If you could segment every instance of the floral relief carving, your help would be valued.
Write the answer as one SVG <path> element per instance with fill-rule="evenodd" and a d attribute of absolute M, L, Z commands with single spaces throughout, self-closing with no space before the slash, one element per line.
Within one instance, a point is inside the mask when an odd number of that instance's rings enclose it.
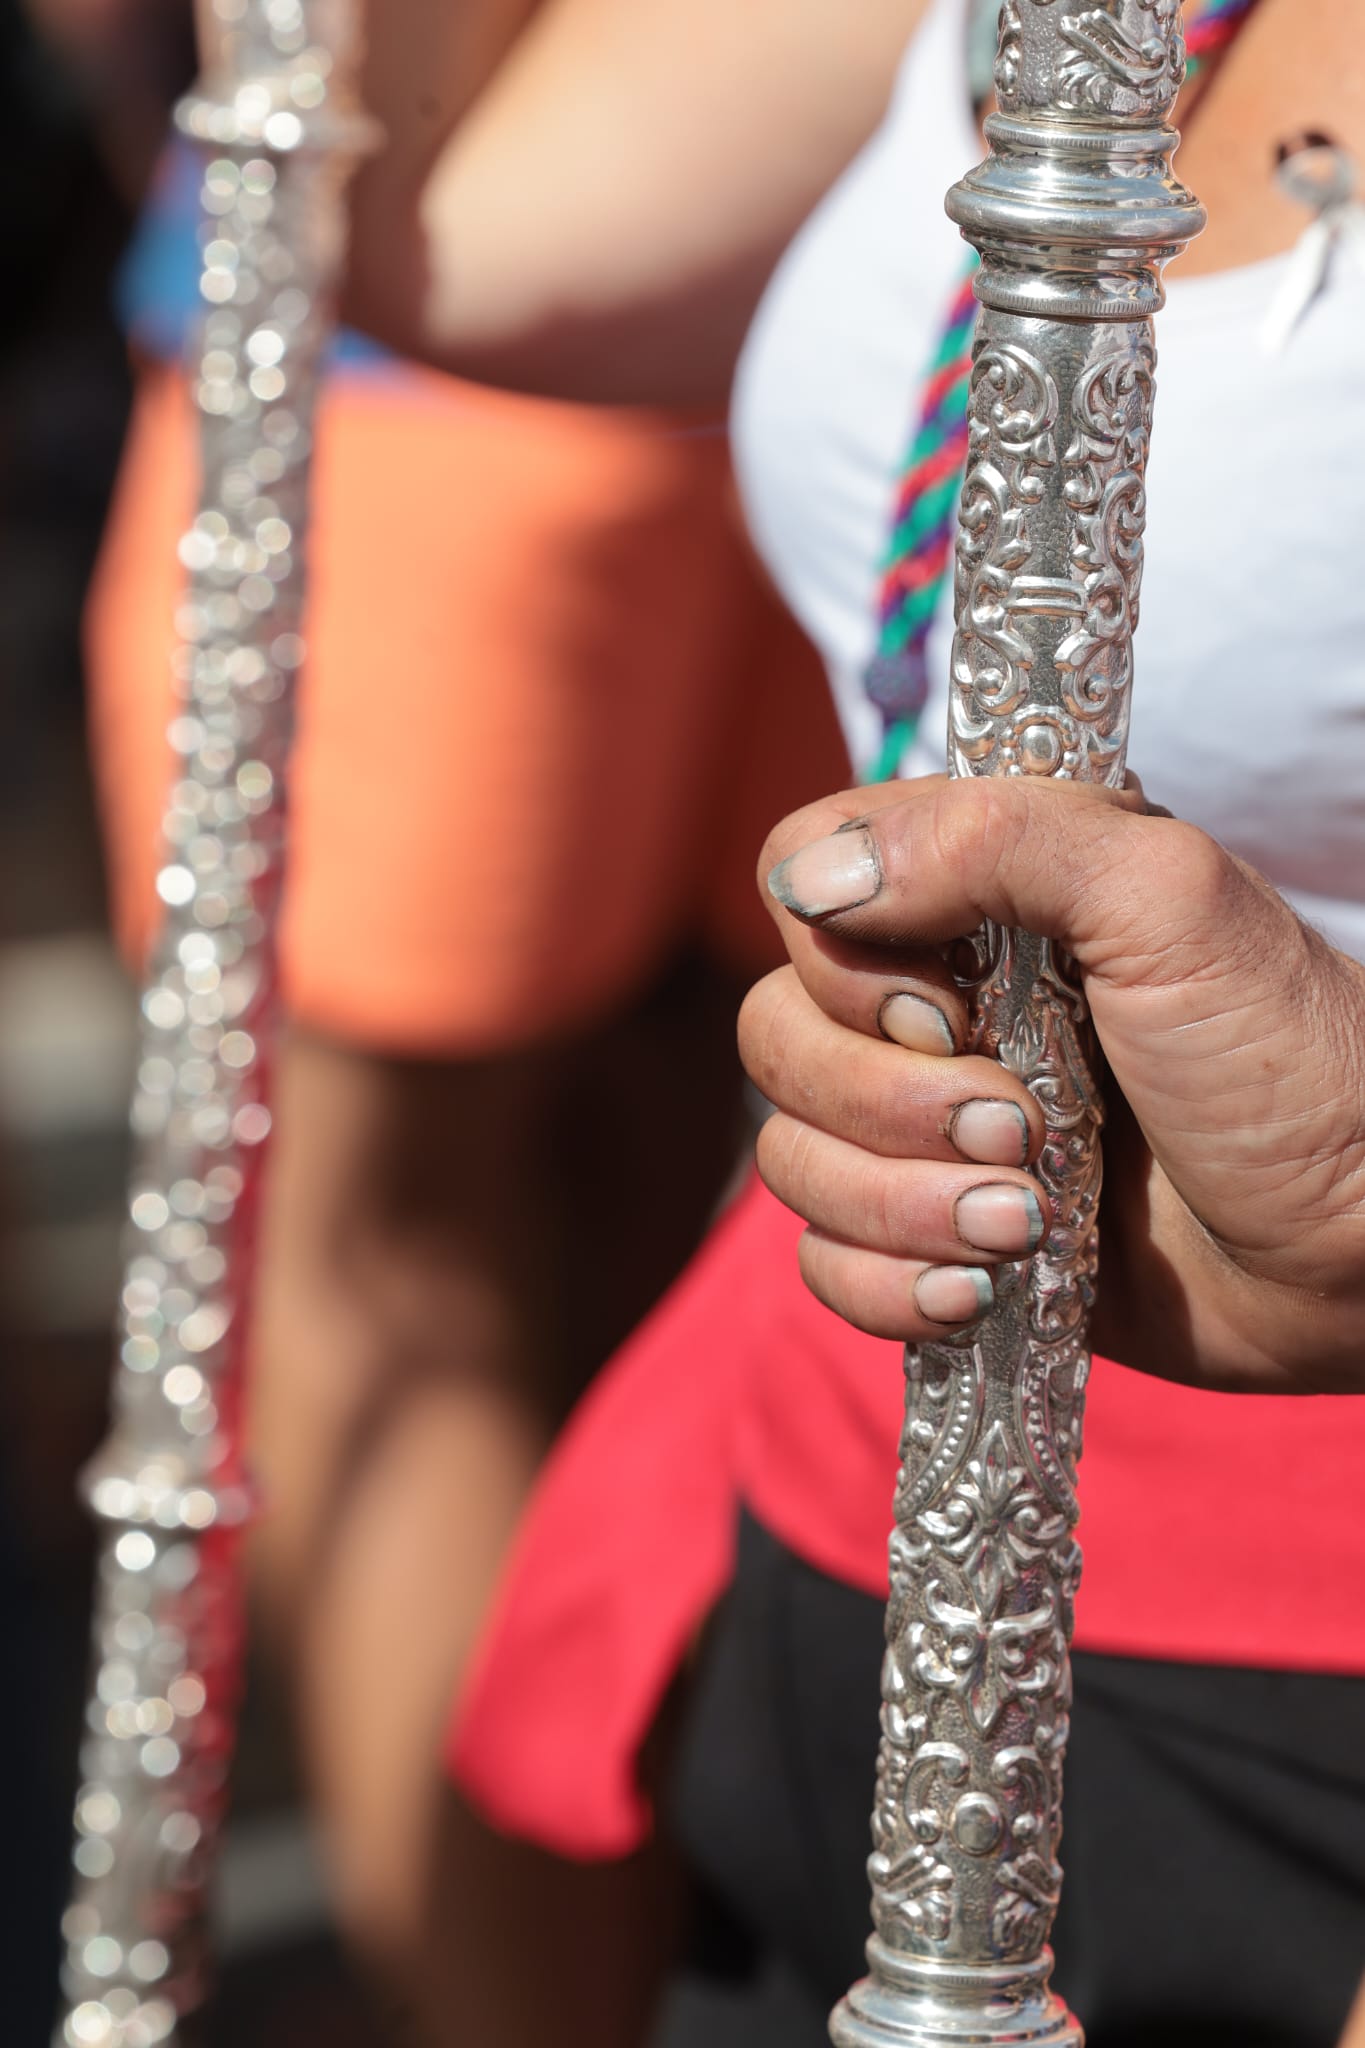
<path fill-rule="evenodd" d="M 1057 71 L 1061 106 L 1123 116 L 1163 117 L 1173 104 L 1184 78 L 1185 54 L 1179 27 L 1181 0 L 1118 0 L 1114 4 L 1095 6 L 1061 17 L 1060 30 L 1066 49 Z"/>
<path fill-rule="evenodd" d="M 1036 1258 L 998 1271 L 996 1317 L 1009 1323 L 999 1351 L 982 1337 L 924 1347 L 907 1362 L 909 1396 L 892 1548 L 882 1759 L 872 1871 L 877 1925 L 887 1937 L 952 1956 L 974 1914 L 997 1956 L 1024 1958 L 1042 1946 L 1058 1899 L 1061 1766 L 1070 1708 L 1067 1648 L 1080 1569 L 1075 1486 L 1088 1358 L 1084 1332 L 1094 1296 L 1102 1099 L 1093 1076 L 1089 1013 L 1070 964 L 1050 942 L 986 925 L 966 948 L 958 975 L 971 1000 L 972 1046 L 1023 1076 L 1042 1109 L 1047 1134 L 1037 1170 L 1053 1204 L 1054 1226 Z M 958 772 L 1040 774 L 1111 782 L 1121 775 L 1142 556 L 1143 485 L 1155 369 L 1149 331 L 1140 324 L 1131 333 L 1103 331 L 1061 380 L 1009 334 L 979 348 L 969 409 L 970 463 L 960 522 L 952 736 Z"/>
<path fill-rule="evenodd" d="M 959 1745 L 947 1742 L 926 1742 L 915 1752 L 907 1775 L 906 1788 L 907 1819 L 916 1838 L 928 1847 L 941 1839 L 945 1830 L 945 1818 L 933 1795 L 941 1785 L 951 1788 L 966 1783 L 970 1768 L 969 1755 Z"/>
<path fill-rule="evenodd" d="M 987 1615 L 974 1603 L 960 1607 L 947 1600 L 940 1582 L 933 1579 L 925 1592 L 926 1619 L 912 1624 L 913 1670 L 922 1683 L 961 1694 L 971 1726 L 981 1735 L 991 1734 L 1009 1701 L 1046 1690 L 1057 1678 L 1057 1665 L 1045 1652 L 1052 1649 L 1065 1653 L 1057 1628 L 1058 1616 L 1055 1599 L 1049 1596 L 1044 1605 L 1019 1614 Z"/>
<path fill-rule="evenodd" d="M 876 1929 L 870 1987 L 856 1987 L 831 2024 L 840 2048 L 918 2039 L 925 1995 L 962 1987 L 962 2038 L 994 2038 L 999 2012 L 1018 1991 L 1021 2039 L 1079 2048 L 1080 2031 L 1058 2003 L 1034 2004 L 1060 1888 L 1061 1785 L 1071 1699 L 1068 1648 L 1081 1567 L 1076 1491 L 1096 1275 L 1103 1107 L 1087 1005 L 1072 964 L 1046 939 L 986 925 L 954 954 L 953 968 L 971 1005 L 970 1049 L 997 1058 L 1027 1082 L 1046 1130 L 1037 1170 L 1053 1209 L 1048 1239 L 1033 1258 L 995 1269 L 995 1308 L 968 1335 L 923 1346 L 907 1360 L 907 1405 L 896 1494 L 872 1879 Z M 975 286 L 982 309 L 967 408 L 968 455 L 957 541 L 948 749 L 953 773 L 1122 783 L 1139 602 L 1155 361 L 1151 328 L 1165 256 L 1201 226 L 1201 210 L 1170 173 L 1174 135 L 1163 123 L 1185 70 L 1177 0 L 1003 0 L 995 77 L 1001 110 L 986 123 L 992 157 L 953 188 L 948 211 L 983 258 Z"/>
<path fill-rule="evenodd" d="M 1054 1860 L 1069 1690 L 1066 1650 L 1080 1557 L 1073 1538 L 1074 1500 L 1065 1477 L 1054 1491 L 1043 1484 L 1019 1426 L 1003 1416 L 984 1425 L 973 1448 L 893 1533 L 881 1745 L 870 1873 L 876 1923 L 884 1937 L 951 1953 L 963 1893 L 959 1862 L 988 1872 L 992 1937 L 1002 1954 L 1022 1954 L 1054 1907 L 1060 1876 Z M 936 1353 L 912 1382 L 919 1407 L 932 1387 L 935 1412 L 954 1409 L 940 1382 L 944 1371 L 959 1375 L 972 1410 L 982 1362 L 957 1353 L 946 1368 Z M 1071 1468 L 1069 1445 L 1054 1455 L 1063 1474 Z M 921 1497 L 908 1474 L 903 1502 Z"/>
<path fill-rule="evenodd" d="M 979 351 L 969 413 L 969 465 L 961 503 L 957 571 L 959 626 L 954 646 L 950 737 L 957 773 L 1030 775 L 1113 782 L 1121 778 L 1142 564 L 1146 464 L 1154 382 L 1154 353 L 1146 325 L 1087 364 L 1065 410 L 1069 434 L 1059 463 L 1056 436 L 1063 410 L 1053 376 L 1012 342 Z M 1062 628 L 1047 657 L 1029 623 L 1036 618 L 1055 618 Z M 1053 536 L 1059 521 L 1065 524 L 1066 554 L 1059 573 L 1039 556 L 1056 557 Z"/>
<path fill-rule="evenodd" d="M 1018 1582 L 1021 1568 L 1038 1563 L 1067 1529 L 1066 1518 L 1050 1511 L 1025 1464 L 1011 1462 L 1009 1444 L 1000 1421 L 991 1425 L 966 1473 L 940 1509 L 922 1511 L 916 1525 L 932 1539 L 934 1549 L 961 1565 L 982 1614 L 996 1613 L 1004 1587 Z"/>
<path fill-rule="evenodd" d="M 1039 1491 L 1070 1528 L 1080 1514 L 1075 1492 L 1075 1474 L 1080 1452 L 1082 1399 L 1090 1358 L 1082 1340 L 1074 1339 L 1055 1348 L 1045 1344 L 1032 1346 L 1019 1371 L 1015 1389 L 1015 1421 L 1020 1448 Z"/>
<path fill-rule="evenodd" d="M 1157 121 L 1169 114 L 1185 76 L 1185 48 L 1180 26 L 1180 0 L 1096 0 L 1096 4 L 1066 10 L 1054 0 L 1006 0 L 1001 15 L 995 73 L 996 92 L 1006 106 L 1022 96 L 1041 107 L 1076 114 Z M 1036 66 L 1031 78 L 1025 56 L 1028 33 L 1023 8 L 1036 15 L 1055 15 L 1058 47 L 1047 70 Z"/>
<path fill-rule="evenodd" d="M 974 1346 L 968 1345 L 949 1364 L 912 1354 L 906 1365 L 911 1384 L 902 1451 L 900 1519 L 907 1519 L 915 1509 L 936 1496 L 960 1468 L 974 1440 L 983 1406 L 984 1382 L 982 1359 Z"/>
<path fill-rule="evenodd" d="M 1022 69 L 1022 22 L 1019 11 L 1018 0 L 1004 0 L 999 23 L 999 36 L 994 75 L 996 90 L 1002 101 L 1008 100 L 1018 90 Z"/>
<path fill-rule="evenodd" d="M 1038 1950 L 1047 1939 L 1060 1899 L 1061 1867 L 1031 1852 L 1001 1865 L 1000 1882 L 992 1917 L 992 1934 L 997 1950 L 1004 1955 L 1025 1955 Z"/>
<path fill-rule="evenodd" d="M 1028 700 L 1033 651 L 1029 636 L 1021 630 L 1014 600 L 1016 578 L 1032 560 L 1035 543 L 1029 515 L 1044 499 L 1046 472 L 1056 466 L 1055 430 L 1061 405 L 1055 380 L 1037 359 L 1017 344 L 1009 342 L 976 350 L 968 418 L 968 465 L 959 512 L 959 532 L 955 575 L 959 626 L 954 646 L 952 736 L 964 772 L 984 772 L 1001 739 L 1001 723 Z"/>
<path fill-rule="evenodd" d="M 1081 591 L 1082 613 L 1077 627 L 1058 644 L 1054 659 L 1063 676 L 1062 699 L 1067 711 L 1085 727 L 1090 753 L 1090 778 L 1112 781 L 1121 776 L 1132 671 L 1132 637 L 1137 624 L 1146 510 L 1145 477 L 1154 391 L 1155 357 L 1149 337 L 1093 361 L 1080 379 L 1071 406 L 1073 434 L 1064 456 L 1066 503 L 1072 515 L 1071 561 Z"/>
<path fill-rule="evenodd" d="M 965 1779 L 970 1763 L 964 1751 L 950 1744 L 929 1744 L 917 1754 L 915 1746 L 926 1726 L 925 1716 L 900 1717 L 890 1708 L 884 1710 L 872 1827 L 873 1849 L 868 1865 L 877 1927 L 886 1935 L 909 1934 L 932 1944 L 946 1941 L 952 1926 L 955 1872 L 933 1849 L 944 1833 L 937 1811 L 920 1803 L 927 1795 L 927 1781 L 942 1770 L 951 1784 Z"/>

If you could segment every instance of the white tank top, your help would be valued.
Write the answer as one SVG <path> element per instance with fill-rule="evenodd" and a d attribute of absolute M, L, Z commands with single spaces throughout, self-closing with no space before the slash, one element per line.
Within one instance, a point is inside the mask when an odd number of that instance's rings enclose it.
<path fill-rule="evenodd" d="M 1262 349 L 1257 332 L 1283 278 L 1287 257 L 1173 284 L 1158 324 L 1159 378 L 1130 756 L 1151 797 L 1204 828 L 1267 875 L 1335 944 L 1365 959 L 1365 264 L 1342 260 L 1278 356 Z M 880 742 L 881 720 L 862 693 L 861 674 L 874 648 L 878 567 L 921 374 L 964 262 L 963 244 L 942 210 L 945 189 L 982 155 L 968 100 L 966 0 L 935 0 L 903 63 L 886 123 L 808 221 L 777 268 L 746 342 L 736 385 L 733 430 L 739 475 L 754 536 L 788 602 L 825 656 L 854 761 L 870 759 Z M 931 695 L 906 774 L 944 766 L 951 617 L 947 594 L 929 644 Z"/>

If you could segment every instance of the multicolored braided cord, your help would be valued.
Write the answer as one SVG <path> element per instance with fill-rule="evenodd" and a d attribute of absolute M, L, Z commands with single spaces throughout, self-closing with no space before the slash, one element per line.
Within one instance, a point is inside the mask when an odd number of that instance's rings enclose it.
<path fill-rule="evenodd" d="M 946 313 L 921 389 L 914 431 L 897 484 L 891 530 L 880 567 L 877 648 L 864 676 L 865 690 L 882 715 L 884 740 L 861 776 L 869 784 L 891 779 L 914 736 L 929 692 L 926 642 L 952 569 L 958 504 L 968 451 L 967 408 L 977 304 L 973 285 L 978 259 L 974 250 Z M 1203 0 L 1186 26 L 1188 74 L 1191 78 L 1234 38 L 1256 0 Z"/>
<path fill-rule="evenodd" d="M 1206 0 L 1194 10 L 1185 28 L 1187 59 L 1187 81 L 1197 76 L 1201 66 L 1231 42 L 1255 4 L 1255 0 Z"/>

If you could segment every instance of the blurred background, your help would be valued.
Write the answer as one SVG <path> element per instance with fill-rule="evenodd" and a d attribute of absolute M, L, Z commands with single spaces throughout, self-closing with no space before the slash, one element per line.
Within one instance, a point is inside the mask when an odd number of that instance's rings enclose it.
<path fill-rule="evenodd" d="M 627 728 L 608 796 L 626 791 L 640 812 L 630 827 L 641 846 L 619 864 L 645 875 L 648 914 L 623 964 L 604 946 L 592 1002 L 556 1011 L 592 920 L 580 907 L 631 894 L 614 871 L 597 892 L 563 883 L 569 901 L 549 897 L 551 946 L 529 915 L 530 999 L 511 982 L 518 1030 L 486 1059 L 385 1042 L 333 1061 L 324 1018 L 320 1038 L 303 1048 L 317 1093 L 295 1094 L 314 1120 L 283 1119 L 312 1175 L 292 1181 L 289 1249 L 299 1288 L 278 1290 L 273 1361 L 287 1387 L 273 1431 L 292 1450 L 314 1433 L 336 1468 L 323 1474 L 339 1499 L 352 1487 L 351 1451 L 358 1438 L 382 1468 L 388 1493 L 358 1507 L 355 1542 L 335 1552 L 359 1563 L 342 1626 L 293 1693 L 321 1726 L 337 1703 L 357 1740 L 327 1787 L 339 1811 L 356 1762 L 386 1765 L 407 1746 L 416 1778 L 437 1768 L 425 1724 L 385 1718 L 405 1658 L 414 1700 L 434 1683 L 445 1715 L 454 1682 L 425 1668 L 428 1637 L 455 1671 L 473 1639 L 460 1640 L 543 1445 L 523 1457 L 521 1408 L 541 1408 L 545 1442 L 601 1364 L 672 1278 L 696 1243 L 744 1149 L 756 1103 L 744 1109 L 733 1044 L 733 1011 L 776 941 L 752 889 L 753 855 L 769 822 L 848 775 L 822 671 L 738 534 L 718 405 L 655 438 L 564 419 L 553 402 L 528 427 L 500 393 L 487 414 L 407 364 L 386 387 L 383 433 L 345 443 L 352 453 L 352 502 L 368 506 L 372 525 L 398 532 L 397 506 L 425 536 L 440 532 L 450 560 L 424 553 L 400 533 L 391 558 L 377 565 L 372 529 L 336 580 L 355 599 L 339 635 L 363 712 L 380 659 L 413 687 L 411 651 L 425 633 L 428 698 L 385 704 L 389 735 L 408 733 L 412 754 L 342 754 L 332 829 L 365 864 L 374 849 L 354 804 L 379 789 L 397 815 L 393 838 L 417 871 L 425 900 L 498 894 L 471 882 L 440 826 L 471 809 L 446 767 L 460 745 L 433 729 L 427 714 L 452 692 L 451 621 L 481 578 L 494 587 L 481 622 L 490 643 L 509 617 L 533 622 L 512 651 L 523 667 L 588 674 L 598 727 Z M 191 0 L 0 0 L 0 1766 L 4 1769 L 6 1909 L 0 1917 L 5 2048 L 42 2048 L 55 2003 L 79 1729 L 88 1662 L 93 1533 L 76 1491 L 79 1472 L 104 1433 L 127 1171 L 135 1000 L 112 931 L 91 769 L 82 616 L 133 412 L 132 332 L 145 373 L 139 403 L 159 432 L 194 303 L 197 171 L 163 155 L 170 109 L 194 72 Z M 282 1682 L 259 1652 L 251 1657 L 216 1905 L 219 1988 L 203 2019 L 203 2048 L 411 2048 L 411 2025 L 348 1963 L 333 1921 Z M 751 2048 L 759 2036 L 727 1994 L 767 1953 L 701 1884 L 690 1893 L 685 1965 L 674 1978 L 653 2048 L 703 2039 L 709 2048 Z M 175 439 L 136 435 L 148 512 L 135 504 L 124 528 L 148 540 L 105 579 L 106 651 L 116 641 L 134 678 L 146 677 L 139 638 L 118 625 L 122 594 L 135 625 L 148 562 L 171 558 L 157 525 L 161 454 Z M 1350 1987 L 1358 1981 L 1360 1891 L 1354 1862 L 1300 1854 L 1295 1830 L 1285 1859 L 1301 1889 L 1305 1925 L 1321 1920 L 1315 1883 L 1336 1900 Z M 425 1398 L 445 1378 L 478 1397 L 491 1384 L 508 1397 L 485 1438 L 468 1429 L 467 1459 L 443 1467 Z M 1229 1549 L 1276 1493 L 1284 1463 L 1277 1420 L 1261 1430 L 1269 1483 L 1213 1492 L 1203 1510 Z M 1352 1763 L 1332 1790 L 1345 1836 L 1359 1797 L 1358 1680 L 1311 1674 Z M 1287 1691 L 1266 1709 L 1267 1746 L 1284 1740 L 1276 1767 L 1334 1787 L 1323 1750 L 1300 1727 Z M 384 1860 L 375 1853 L 375 1817 L 402 1813 L 381 1769 L 363 1786 L 364 1800 L 346 1809 L 351 1879 Z M 316 1579 L 275 1556 L 276 1632 L 303 1665 L 299 1611 L 314 1619 Z M 772 2039 L 811 2039 L 809 1995 L 764 1960 L 763 2000 Z M 319 948 L 381 985 L 386 978 L 355 936 L 344 881 L 337 889 L 342 913 Z M 629 729 L 621 708 L 664 702 L 663 653 L 672 650 L 678 727 Z M 618 641 L 615 693 L 583 624 L 604 592 Z M 530 734 L 553 769 L 545 784 L 571 785 L 574 755 L 550 717 Z M 850 111 L 848 131 L 800 204 L 793 200 L 792 228 L 873 122 Z M 483 1901 L 477 1852 L 469 1889 L 431 1891 L 441 1932 Z M 288 1473 L 271 1497 L 316 1508 L 322 1536 L 330 1542 L 332 1495 Z M 410 1962 L 413 1931 L 425 1957 L 442 1946 L 421 1916 L 382 1957 L 392 1986 Z M 484 755 L 466 752 L 493 788 L 514 749 L 505 726 L 483 736 Z M 637 773 L 651 755 L 677 770 L 669 812 Z M 133 783 L 101 724 L 110 813 Z M 988 89 L 996 10 L 987 0 L 970 10 Z M 509 1417 L 506 1497 L 489 1484 L 487 1447 Z M 593 833 L 548 832 L 540 866 L 567 873 L 566 849 Z M 862 1810 L 847 1809 L 856 1826 L 849 1868 L 862 1938 Z M 435 597 L 395 655 L 391 611 Z M 466 696 L 500 696 L 490 670 L 465 656 Z M 370 915 L 386 923 L 397 889 L 417 890 L 410 872 L 371 896 Z M 651 859 L 672 923 L 655 949 Z M 536 467 L 546 446 L 562 482 L 540 505 Z M 1230 1821 L 1227 1869 L 1246 1861 L 1246 1816 Z M 1348 1569 L 1341 1572 L 1343 1642 L 1360 1610 Z M 153 688 L 140 732 L 159 745 L 164 709 Z M 635 845 L 592 779 L 579 769 L 596 811 L 609 811 L 621 844 Z M 1299 1675 L 1296 1653 L 1273 1644 L 1268 1675 Z M 513 714 L 560 708 L 550 688 L 512 703 Z M 1177 1924 L 1183 1895 L 1163 1864 L 1159 1893 Z M 440 2012 L 487 2045 L 453 1992 Z M 382 1889 L 357 1896 L 352 1952 Z M 1215 1787 L 1222 1755 L 1221 1728 L 1208 1739 L 1205 1765 Z M 405 770 L 429 755 L 432 775 L 413 798 Z M 390 1541 L 398 1502 L 415 1507 L 403 1530 L 410 1551 Z M 1138 1642 L 1130 1661 L 1138 1674 L 1166 1652 Z M 538 599 L 577 661 L 546 630 L 540 647 Z M 672 1117 L 668 1146 L 648 1111 L 666 1103 Z M 352 370 L 380 353 L 350 336 Z M 1203 11 L 1231 23 L 1243 8 L 1222 0 Z M 134 802 L 123 833 L 146 852 Z M 651 661 L 650 691 L 635 687 L 643 645 Z M 339 1157 L 349 1177 L 334 1203 L 329 1180 Z M 1127 1766 L 1109 1773 L 1137 1808 Z M 1152 1806 L 1152 1853 L 1160 1858 L 1161 1810 Z M 1194 1862 L 1182 1874 L 1189 1898 L 1202 1891 Z M 153 593 L 140 613 L 160 619 L 164 594 Z M 647 625 L 635 640 L 625 590 Z M 544 1925 L 570 1920 L 536 1899 Z M 496 529 L 487 559 L 472 541 Z M 416 1514 L 419 1497 L 434 1508 L 429 1527 Z M 535 10 L 507 0 L 509 21 Z M 407 1435 L 386 1431 L 398 1410 Z M 432 1997 L 444 1996 L 434 1967 Z"/>
<path fill-rule="evenodd" d="M 171 103 L 192 75 L 188 7 L 164 0 L 140 6 L 138 35 L 119 36 L 119 9 L 66 0 L 0 0 L 0 245 L 6 253 L 0 347 L 0 1198 L 3 1202 L 3 1375 L 0 1381 L 0 1752 L 6 1760 L 6 1869 L 33 1875 L 11 1885 L 0 1924 L 7 2038 L 23 2048 L 45 2041 L 54 2003 L 78 1728 L 87 1661 L 91 1532 L 76 1495 L 77 1472 L 103 1430 L 119 1253 L 135 1000 L 108 932 L 98 836 L 86 760 L 80 613 L 116 469 L 132 392 L 125 346 L 115 315 L 115 282 Z M 323 2039 L 346 2048 L 387 2039 L 331 1942 L 318 1874 L 299 1806 L 284 1716 L 263 1673 L 252 1671 L 220 1903 L 224 1980 L 209 2039 L 271 2044 Z M 117 64 L 119 92 L 100 90 Z"/>

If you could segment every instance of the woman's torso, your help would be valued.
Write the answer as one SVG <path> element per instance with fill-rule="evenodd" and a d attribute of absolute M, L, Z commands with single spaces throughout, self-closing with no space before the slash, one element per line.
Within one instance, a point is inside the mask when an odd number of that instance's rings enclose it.
<path fill-rule="evenodd" d="M 1365 383 L 1359 374 L 1365 271 L 1342 259 L 1278 356 L 1264 352 L 1257 335 L 1288 268 L 1285 256 L 1174 283 L 1158 325 L 1159 387 L 1130 758 L 1152 795 L 1254 863 L 1343 948 L 1365 957 Z M 812 217 L 779 266 L 749 337 L 737 386 L 734 440 L 751 526 L 776 580 L 825 655 L 855 761 L 872 757 L 882 732 L 859 681 L 874 645 L 874 604 L 896 468 L 906 443 L 920 375 L 965 258 L 940 196 L 982 153 L 968 103 L 965 0 L 933 0 L 883 128 Z M 1365 1670 L 1365 1521 L 1354 1508 L 1365 1449 L 1365 1403 L 1231 1402 L 1108 1368 L 1092 1381 L 1084 1490 L 1087 1579 L 1078 1615 L 1078 1641 L 1135 1654 Z M 796 1299 L 774 1272 L 762 1317 L 770 1338 L 751 1380 L 740 1435 L 743 1490 L 762 1519 L 813 1564 L 867 1586 L 880 1583 L 901 1395 L 893 1348 L 860 1338 Z M 946 595 L 929 644 L 931 696 L 906 773 L 943 767 L 951 619 Z M 793 1229 L 773 1215 L 771 1257 L 791 1259 Z"/>
<path fill-rule="evenodd" d="M 824 1573 L 882 1593 L 903 1388 L 898 1346 L 864 1337 L 828 1313 L 801 1287 L 795 1259 L 800 1223 L 752 1179 L 674 1290 L 604 1376 L 548 1465 L 448 1750 L 461 1781 L 499 1823 L 571 1854 L 618 1854 L 641 1838 L 636 1749 L 686 1645 L 729 1570 L 736 1486 L 771 1533 Z M 1259 358 L 1251 331 L 1282 265 L 1176 288 L 1159 332 L 1163 357 L 1133 755 L 1155 790 L 1259 862 L 1347 944 L 1365 953 L 1365 855 L 1358 817 L 1365 792 L 1365 581 L 1354 563 L 1365 522 L 1365 383 L 1356 373 L 1365 279 L 1338 278 L 1277 363 Z M 752 524 L 779 583 L 825 653 L 859 758 L 880 738 L 858 698 L 893 479 L 932 330 L 964 260 L 938 195 L 980 152 L 966 111 L 965 0 L 937 0 L 905 65 L 890 122 L 817 211 L 776 274 L 742 362 L 736 429 Z M 1091 1381 L 1082 1495 L 1086 1573 L 1077 1615 L 1077 1643 L 1131 1656 L 1365 1673 L 1365 1518 L 1357 1508 L 1365 1459 L 1365 1402 L 1222 1398 L 1101 1366 Z M 932 650 L 938 685 L 912 769 L 940 767 L 948 633 L 941 617 Z M 1313 0 L 1315 19 L 1341 9 L 1344 0 Z"/>
<path fill-rule="evenodd" d="M 1158 325 L 1159 379 L 1130 759 L 1151 794 L 1259 867 L 1340 946 L 1365 957 L 1365 578 L 1358 572 L 1365 531 L 1365 386 L 1358 369 L 1365 322 L 1365 266 L 1345 252 L 1280 355 L 1263 350 L 1258 331 L 1284 280 L 1288 257 L 1174 282 Z M 964 266 L 962 243 L 942 210 L 942 192 L 982 154 L 968 99 L 966 0 L 935 0 L 904 65 L 888 122 L 808 222 L 777 270 L 740 363 L 734 421 L 737 458 L 753 533 L 787 599 L 825 655 L 855 761 L 871 758 L 881 730 L 859 680 L 874 645 L 874 601 L 895 476 L 938 321 Z M 929 643 L 932 693 L 906 773 L 943 767 L 951 621 L 946 596 Z"/>

